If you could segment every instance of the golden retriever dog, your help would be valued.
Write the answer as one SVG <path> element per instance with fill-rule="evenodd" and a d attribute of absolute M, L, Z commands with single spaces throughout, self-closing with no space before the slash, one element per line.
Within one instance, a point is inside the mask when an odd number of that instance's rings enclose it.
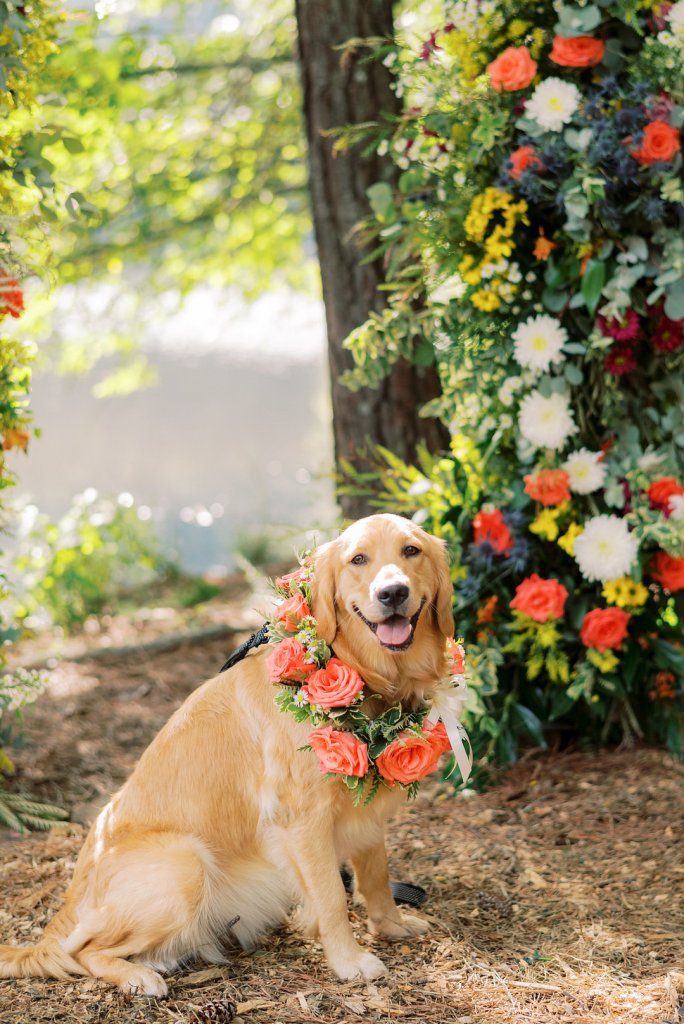
<path fill-rule="evenodd" d="M 371 933 L 396 940 L 426 932 L 424 920 L 399 912 L 390 893 L 384 831 L 388 816 L 407 794 L 382 788 L 367 806 L 355 806 L 343 781 L 322 776 L 315 753 L 301 750 L 312 727 L 277 709 L 265 662 L 271 648 L 266 645 L 194 691 L 147 748 L 129 780 L 99 815 L 87 836 L 63 905 L 34 947 L 0 946 L 0 977 L 92 975 L 130 992 L 162 997 L 168 990 L 162 975 L 190 958 L 225 963 L 227 939 L 249 950 L 264 931 L 282 923 L 294 905 L 301 904 L 303 924 L 320 942 L 332 970 L 341 979 L 376 978 L 386 971 L 382 960 L 358 944 L 350 926 L 340 865 L 352 863 L 357 890 L 365 901 Z M 406 519 L 381 513 L 359 521 L 315 553 L 312 595 L 319 636 L 334 647 L 335 655 L 357 670 L 385 705 L 417 705 L 448 672 L 445 638 L 453 633 L 451 584 L 443 544 Z"/>

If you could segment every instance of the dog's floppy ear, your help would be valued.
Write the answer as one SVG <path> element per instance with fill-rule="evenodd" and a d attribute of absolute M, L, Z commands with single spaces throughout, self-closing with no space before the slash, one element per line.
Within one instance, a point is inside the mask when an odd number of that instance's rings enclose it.
<path fill-rule="evenodd" d="M 333 541 L 319 547 L 314 554 L 313 561 L 314 572 L 311 584 L 312 600 L 312 611 L 317 623 L 317 634 L 328 646 L 332 644 L 337 631 L 337 621 L 335 605 L 336 579 L 336 545 Z"/>
<path fill-rule="evenodd" d="M 453 587 L 450 575 L 446 549 L 446 542 L 441 539 L 430 537 L 430 558 L 435 570 L 437 587 L 434 599 L 434 605 L 438 628 L 445 637 L 452 637 L 454 633 L 453 602 Z"/>

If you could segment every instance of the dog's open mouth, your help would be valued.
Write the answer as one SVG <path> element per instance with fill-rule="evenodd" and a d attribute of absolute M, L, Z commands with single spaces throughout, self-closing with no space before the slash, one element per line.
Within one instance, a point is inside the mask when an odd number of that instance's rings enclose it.
<path fill-rule="evenodd" d="M 355 605 L 354 610 L 368 627 L 375 634 L 382 646 L 392 651 L 403 651 L 408 649 L 413 643 L 415 628 L 425 602 L 424 599 L 415 614 L 410 618 L 395 614 L 377 623 L 369 621 Z"/>

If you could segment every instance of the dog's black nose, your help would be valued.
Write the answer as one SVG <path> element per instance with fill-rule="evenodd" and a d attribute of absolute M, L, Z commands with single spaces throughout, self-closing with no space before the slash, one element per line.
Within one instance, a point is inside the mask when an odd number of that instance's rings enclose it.
<path fill-rule="evenodd" d="M 379 602 L 388 608 L 396 609 L 408 599 L 409 595 L 409 587 L 403 584 L 393 584 L 385 587 L 377 592 L 377 598 Z"/>

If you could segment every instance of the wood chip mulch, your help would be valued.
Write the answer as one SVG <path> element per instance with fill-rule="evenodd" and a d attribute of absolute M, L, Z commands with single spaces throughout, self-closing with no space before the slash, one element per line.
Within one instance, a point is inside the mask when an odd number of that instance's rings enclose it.
<path fill-rule="evenodd" d="M 393 823 L 389 839 L 393 877 L 422 885 L 430 894 L 424 912 L 433 926 L 427 937 L 394 946 L 367 936 L 363 908 L 350 906 L 352 922 L 361 942 L 374 948 L 390 968 L 387 977 L 373 983 L 338 983 L 326 967 L 319 949 L 289 929 L 266 937 L 255 955 L 239 954 L 223 968 L 201 965 L 171 977 L 168 1001 L 128 998 L 92 978 L 63 983 L 42 979 L 0 980 L 0 1024 L 149 1024 L 201 1024 L 208 1020 L 254 1024 L 300 1024 L 304 1022 L 411 1021 L 450 1024 L 683 1024 L 684 1016 L 684 767 L 659 750 L 622 751 L 595 753 L 531 753 L 486 793 L 454 796 L 448 783 L 430 783 Z M 225 640 L 153 655 L 146 651 L 110 662 L 63 663 L 53 672 L 51 690 L 27 715 L 26 747 L 17 755 L 18 775 L 12 787 L 71 808 L 74 820 L 46 835 L 17 836 L 0 829 L 0 942 L 33 943 L 57 907 L 72 870 L 87 823 L 128 774 L 151 737 L 198 682 L 215 673 L 227 653 Z"/>

